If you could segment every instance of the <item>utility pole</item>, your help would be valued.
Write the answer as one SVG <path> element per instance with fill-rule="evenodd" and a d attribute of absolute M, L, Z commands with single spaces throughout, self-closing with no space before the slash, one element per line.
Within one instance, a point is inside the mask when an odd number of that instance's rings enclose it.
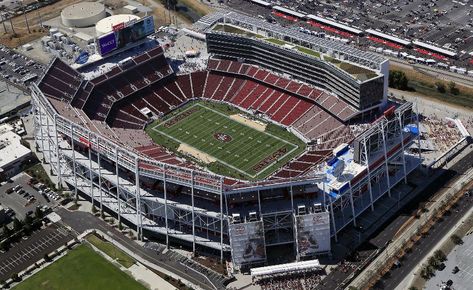
<path fill-rule="evenodd" d="M 14 29 L 14 27 L 12 21 L 12 17 L 9 19 L 12 31 L 15 36 L 16 33 Z"/>
<path fill-rule="evenodd" d="M 43 28 L 42 20 L 41 16 L 39 12 L 39 9 L 37 9 L 37 11 L 39 22 L 40 27 Z"/>
<path fill-rule="evenodd" d="M 3 15 L 4 10 L 3 9 L 0 11 L 0 15 L 4 30 L 4 33 L 7 34 L 7 30 L 5 22 L 5 18 L 4 20 Z"/>
<path fill-rule="evenodd" d="M 22 5 L 23 13 L 25 20 L 27 28 L 29 34 L 31 34 L 30 28 L 28 22 L 27 16 L 26 14 L 25 7 L 26 6 Z"/>

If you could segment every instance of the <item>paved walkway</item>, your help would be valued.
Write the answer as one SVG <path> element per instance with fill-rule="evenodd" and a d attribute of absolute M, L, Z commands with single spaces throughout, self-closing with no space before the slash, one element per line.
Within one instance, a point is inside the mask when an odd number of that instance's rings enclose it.
<path fill-rule="evenodd" d="M 437 271 L 436 276 L 430 279 L 426 285 L 426 289 L 440 288 L 435 285 L 442 283 L 440 281 L 447 281 L 448 279 L 459 278 L 460 274 L 454 275 L 450 273 L 454 266 L 459 266 L 458 261 L 467 261 L 466 265 L 469 265 L 470 272 L 473 276 L 473 235 L 467 235 L 463 240 L 465 244 L 454 247 L 454 250 L 447 255 L 447 260 L 445 263 L 447 266 L 444 271 Z M 466 213 L 462 219 L 458 221 L 454 227 L 438 242 L 435 247 L 431 249 L 412 271 L 407 274 L 405 278 L 395 289 L 398 290 L 403 290 L 408 288 L 412 283 L 416 274 L 422 266 L 433 253 L 440 248 L 443 244 L 458 228 L 465 220 L 473 214 L 473 208 L 469 208 L 471 209 Z M 461 283 L 457 283 L 454 286 L 456 290 L 462 289 L 467 289 L 469 288 L 458 288 Z M 473 284 L 473 279 L 467 283 Z M 468 255 L 463 256 L 465 252 Z M 466 266 L 464 269 L 469 270 Z M 466 276 L 468 272 L 464 272 Z"/>
<path fill-rule="evenodd" d="M 153 272 L 146 267 L 140 264 L 134 264 L 130 268 L 126 269 L 131 272 L 132 276 L 137 280 L 143 281 L 150 286 L 151 290 L 175 290 L 176 288 L 170 284 L 158 275 Z"/>
<path fill-rule="evenodd" d="M 387 247 L 382 254 L 381 254 L 369 265 L 351 282 L 351 286 L 359 287 L 363 285 L 366 281 L 367 277 L 376 272 L 384 265 L 385 261 L 388 256 L 388 253 L 392 254 L 397 252 L 397 249 L 401 248 L 405 240 L 410 238 L 415 233 L 422 223 L 424 223 L 434 211 L 434 209 L 440 207 L 442 202 L 446 196 L 450 194 L 454 194 L 463 186 L 462 183 L 473 179 L 473 170 L 469 170 L 469 171 L 459 178 L 442 196 L 443 198 L 439 198 L 433 203 L 428 206 L 429 211 L 423 214 L 420 218 L 415 220 L 409 227 L 405 229 L 404 233 L 391 243 Z"/>
<path fill-rule="evenodd" d="M 473 281 L 473 235 L 468 235 L 463 239 L 464 243 L 458 246 L 447 256 L 447 261 L 445 262 L 446 268 L 442 271 L 436 271 L 435 276 L 428 281 L 425 286 L 426 289 L 439 289 L 441 284 L 449 280 L 453 280 L 453 288 L 456 290 L 465 290 L 472 289 Z M 457 274 L 453 274 L 452 271 L 456 265 L 460 270 Z"/>

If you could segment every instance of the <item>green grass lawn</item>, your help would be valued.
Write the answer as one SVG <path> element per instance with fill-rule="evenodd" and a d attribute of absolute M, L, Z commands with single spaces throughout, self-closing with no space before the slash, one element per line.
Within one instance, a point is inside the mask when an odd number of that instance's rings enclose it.
<path fill-rule="evenodd" d="M 101 239 L 95 235 L 89 235 L 87 238 L 88 241 L 100 250 L 105 253 L 113 259 L 120 263 L 120 264 L 126 268 L 130 267 L 135 263 L 134 259 L 119 249 L 109 242 L 105 241 Z"/>
<path fill-rule="evenodd" d="M 196 102 L 188 105 L 180 110 L 170 114 L 161 122 L 155 122 L 149 126 L 146 131 L 156 142 L 174 151 L 183 143 L 192 147 L 213 157 L 218 160 L 207 165 L 207 168 L 213 172 L 250 180 L 266 177 L 293 157 L 301 153 L 305 149 L 305 144 L 295 136 L 281 127 L 268 125 L 264 133 L 232 119 L 228 116 L 242 112 L 229 106 L 205 102 Z"/>
<path fill-rule="evenodd" d="M 144 290 L 148 289 L 123 272 L 96 253 L 88 245 L 82 245 L 70 251 L 66 256 L 65 256 L 21 283 L 12 289 L 17 290 Z"/>

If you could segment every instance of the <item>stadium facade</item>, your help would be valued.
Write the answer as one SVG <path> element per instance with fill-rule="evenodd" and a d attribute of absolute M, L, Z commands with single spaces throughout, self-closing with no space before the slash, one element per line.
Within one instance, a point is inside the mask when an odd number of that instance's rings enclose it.
<path fill-rule="evenodd" d="M 42 79 L 31 87 L 34 118 L 34 134 L 36 146 L 59 179 L 77 194 L 85 195 L 100 209 L 116 214 L 119 220 L 135 227 L 139 235 L 162 237 L 166 243 L 185 244 L 194 249 L 219 251 L 222 257 L 230 254 L 235 269 L 264 264 L 272 246 L 290 245 L 299 259 L 330 252 L 332 240 L 349 224 L 356 225 L 358 215 L 375 208 L 380 197 L 392 194 L 391 190 L 420 164 L 420 155 L 409 153 L 407 148 L 419 137 L 417 119 L 411 103 L 390 107 L 361 132 L 354 132 L 348 123 L 363 110 L 349 100 L 362 105 L 385 100 L 386 81 L 382 72 L 385 62 L 371 59 L 361 51 L 352 52 L 359 60 L 366 59 L 366 64 L 377 68 L 377 76 L 373 78 L 375 84 L 384 83 L 375 96 L 355 95 L 338 97 L 331 79 L 297 75 L 293 68 L 275 67 L 273 73 L 271 65 L 279 62 L 275 53 L 271 61 L 259 62 L 256 57 L 241 57 L 242 50 L 233 51 L 231 55 L 220 49 L 220 37 L 224 37 L 225 42 L 247 43 L 266 50 L 278 49 L 259 42 L 253 38 L 215 33 L 208 33 L 209 52 L 214 52 L 206 70 L 185 74 L 175 73 L 166 62 L 163 49 L 159 46 L 143 53 L 101 75 L 88 79 L 58 59 L 52 61 Z M 276 123 L 299 136 L 308 143 L 306 151 L 266 179 L 255 181 L 240 180 L 212 173 L 173 154 L 158 145 L 138 141 L 146 124 L 195 99 L 227 103 L 268 122 Z M 197 26 L 210 21 L 213 26 L 223 17 L 218 13 L 202 20 Z M 301 56 L 288 50 L 280 55 L 280 62 Z M 336 86 L 346 86 L 354 80 L 348 78 Z M 314 60 L 314 66 L 323 67 L 325 60 Z M 348 50 L 333 42 L 333 49 Z M 352 88 L 346 91 L 361 90 Z"/>
<path fill-rule="evenodd" d="M 290 28 L 282 27 L 234 12 L 226 13 L 214 13 L 200 20 L 197 25 L 206 35 L 208 51 L 218 57 L 241 60 L 261 66 L 277 72 L 284 73 L 302 81 L 331 91 L 362 112 L 385 105 L 387 100 L 387 89 L 389 70 L 389 61 L 371 52 L 363 52 L 332 40 L 325 39 Z"/>

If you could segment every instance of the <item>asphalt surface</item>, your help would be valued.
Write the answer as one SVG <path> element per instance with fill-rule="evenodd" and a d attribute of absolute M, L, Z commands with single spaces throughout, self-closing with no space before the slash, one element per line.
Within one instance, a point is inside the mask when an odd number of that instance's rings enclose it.
<path fill-rule="evenodd" d="M 6 47 L 0 45 L 0 76 L 4 79 L 9 81 L 15 85 L 21 88 L 26 88 L 29 82 L 37 80 L 42 74 L 44 69 L 43 65 L 37 63 L 33 60 Z M 25 80 L 29 80 L 25 82 Z"/>
<path fill-rule="evenodd" d="M 45 254 L 49 254 L 74 238 L 74 235 L 73 235 L 64 229 L 53 225 L 36 231 L 25 239 L 21 239 L 17 242 L 12 244 L 8 251 L 0 254 L 0 280 L 6 280 L 16 273 L 17 274 L 43 258 Z"/>
<path fill-rule="evenodd" d="M 471 152 L 461 160 L 452 166 L 450 170 L 446 170 L 403 208 L 399 212 L 396 218 L 391 219 L 385 224 L 380 226 L 381 230 L 377 231 L 369 241 L 364 243 L 356 250 L 359 256 L 356 260 L 354 257 L 347 257 L 347 261 L 354 260 L 348 264 L 352 266 L 339 267 L 333 271 L 323 280 L 323 284 L 319 285 L 317 289 L 342 289 L 342 282 L 355 272 L 356 268 L 364 262 L 370 255 L 383 248 L 394 236 L 407 219 L 416 211 L 420 203 L 427 200 L 443 187 L 448 186 L 448 183 L 471 168 L 473 161 L 473 152 Z M 402 261 L 402 266 L 390 272 L 390 276 L 380 282 L 376 289 L 394 289 L 404 278 L 430 250 L 450 229 L 462 216 L 469 208 L 470 203 L 460 202 L 463 207 L 458 207 L 459 213 L 453 212 L 450 216 L 446 216 L 443 222 L 433 227 L 431 234 L 421 240 L 423 242 L 424 240 L 431 241 L 424 247 L 421 243 L 419 247 L 423 251 L 414 251 L 406 256 L 406 261 Z M 386 288 L 389 284 L 390 288 Z"/>
<path fill-rule="evenodd" d="M 395 289 L 402 281 L 417 265 L 437 244 L 455 225 L 473 205 L 472 203 L 473 198 L 469 197 L 463 197 L 459 202 L 457 207 L 452 211 L 450 215 L 446 215 L 443 220 L 434 225 L 429 231 L 427 236 L 421 238 L 414 248 L 414 251 L 407 253 L 401 261 L 400 267 L 396 267 L 391 270 L 388 275 L 384 277 L 377 283 L 373 289 Z"/>
<path fill-rule="evenodd" d="M 459 59 L 448 58 L 443 60 L 416 50 L 403 47 L 393 48 L 386 44 L 372 41 L 365 37 L 351 38 L 325 27 L 314 27 L 302 21 L 292 22 L 271 14 L 271 9 L 250 2 L 246 0 L 233 0 L 225 2 L 228 7 L 249 14 L 278 22 L 284 26 L 303 27 L 307 29 L 350 40 L 351 44 L 365 50 L 371 47 L 379 47 L 395 51 L 404 52 L 417 57 L 430 58 L 442 63 L 472 69 L 471 56 L 460 51 L 469 52 L 473 46 L 473 38 L 468 31 L 472 28 L 473 20 L 471 16 L 472 7 L 457 5 L 451 1 L 435 1 L 434 6 L 428 7 L 430 0 L 417 0 L 405 1 L 401 0 L 379 1 L 361 1 L 357 0 L 337 1 L 285 1 L 284 5 L 279 1 L 266 1 L 276 5 L 282 5 L 296 11 L 300 11 L 330 19 L 334 19 L 340 23 L 346 23 L 350 26 L 362 29 L 370 28 L 380 30 L 387 34 L 393 34 L 400 38 L 408 40 L 418 39 L 425 42 L 432 41 L 437 43 L 438 48 L 447 43 L 460 55 Z M 439 13 L 432 13 L 436 8 Z"/>
<path fill-rule="evenodd" d="M 213 290 L 215 289 L 203 274 L 191 270 L 183 264 L 181 264 L 179 260 L 175 260 L 166 255 L 162 255 L 160 252 L 150 248 L 146 248 L 139 245 L 105 222 L 89 213 L 83 212 L 72 212 L 62 208 L 58 208 L 56 212 L 61 216 L 63 222 L 79 233 L 81 233 L 89 229 L 98 229 L 102 231 L 131 251 L 142 258 L 170 272 L 174 273 L 180 277 L 204 289 Z"/>
<path fill-rule="evenodd" d="M 473 205 L 473 198 L 469 197 L 464 197 L 457 203 L 457 207 L 448 215 L 444 216 L 443 220 L 439 222 L 431 228 L 428 235 L 422 238 L 416 245 L 414 251 L 406 254 L 401 262 L 401 266 L 397 268 L 393 268 L 389 273 L 389 276 L 384 277 L 376 286 L 374 289 L 394 289 L 405 277 L 409 273 L 414 269 L 417 265 L 449 231 L 464 215 Z M 463 173 L 473 165 L 473 152 L 471 152 L 460 161 L 450 168 L 450 172 L 446 172 L 443 176 L 439 178 L 428 186 L 424 191 L 424 193 L 434 193 L 440 188 L 447 186 L 452 179 Z M 452 171 L 454 175 L 450 177 L 451 176 Z"/>
<path fill-rule="evenodd" d="M 52 200 L 47 201 L 42 195 L 28 184 L 30 177 L 23 173 L 22 173 L 13 178 L 13 182 L 10 183 L 8 182 L 2 186 L 0 186 L 0 204 L 5 207 L 11 208 L 15 213 L 17 218 L 21 220 L 23 219 L 28 211 L 32 211 L 34 212 L 37 206 L 47 205 L 51 207 L 55 206 L 55 202 Z M 21 185 L 24 190 L 36 199 L 31 203 L 27 203 L 27 199 L 23 196 L 15 192 L 8 194 L 7 195 L 6 190 L 17 185 Z"/>

